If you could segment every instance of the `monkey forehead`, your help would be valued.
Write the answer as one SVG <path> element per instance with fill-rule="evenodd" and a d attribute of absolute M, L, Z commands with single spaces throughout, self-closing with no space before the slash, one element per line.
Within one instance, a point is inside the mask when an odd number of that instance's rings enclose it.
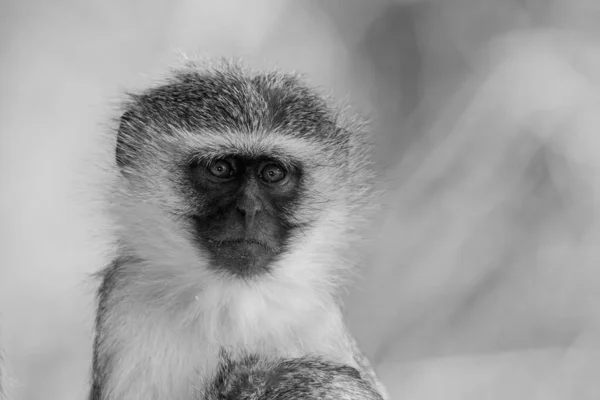
<path fill-rule="evenodd" d="M 135 124 L 167 127 L 173 126 L 192 131 L 201 130 L 250 132 L 258 130 L 278 130 L 289 135 L 326 140 L 343 136 L 348 133 L 336 127 L 338 116 L 336 110 L 328 105 L 324 97 L 311 88 L 295 75 L 272 72 L 253 74 L 232 67 L 216 71 L 185 68 L 174 72 L 166 83 L 147 90 L 139 95 L 131 95 L 128 109 L 126 113 L 130 123 Z"/>
<path fill-rule="evenodd" d="M 247 132 L 242 134 L 233 130 L 228 130 L 223 132 L 207 131 L 201 133 L 180 129 L 175 129 L 172 135 L 164 136 L 163 141 L 176 152 L 191 157 L 188 161 L 199 160 L 209 160 L 229 155 L 236 155 L 251 158 L 267 157 L 276 159 L 288 166 L 305 165 L 309 164 L 316 165 L 317 160 L 319 165 L 328 164 L 340 164 L 343 159 L 339 153 L 340 147 L 330 148 L 321 142 L 305 138 L 282 134 L 277 131 L 261 131 Z"/>

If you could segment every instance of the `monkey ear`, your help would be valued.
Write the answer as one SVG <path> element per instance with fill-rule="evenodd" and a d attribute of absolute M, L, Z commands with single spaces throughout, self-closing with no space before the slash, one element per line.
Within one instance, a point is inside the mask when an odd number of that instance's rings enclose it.
<path fill-rule="evenodd" d="M 133 110 L 126 111 L 122 116 L 121 115 L 117 136 L 115 152 L 116 165 L 121 169 L 131 163 L 134 157 L 135 152 L 135 148 L 132 143 L 137 123 L 137 119 Z"/>

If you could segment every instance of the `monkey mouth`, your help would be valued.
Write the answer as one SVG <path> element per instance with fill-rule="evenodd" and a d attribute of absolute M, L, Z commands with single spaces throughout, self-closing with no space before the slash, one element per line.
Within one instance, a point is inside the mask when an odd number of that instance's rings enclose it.
<path fill-rule="evenodd" d="M 212 267 L 221 270 L 226 270 L 236 276 L 246 278 L 263 274 L 271 270 L 271 265 L 281 251 L 278 247 L 271 246 L 264 242 L 253 238 L 235 238 L 221 240 L 209 239 L 205 241 L 205 247 L 211 255 L 213 260 Z"/>
<path fill-rule="evenodd" d="M 212 245 L 218 247 L 227 247 L 254 246 L 258 246 L 266 250 L 275 252 L 277 250 L 276 248 L 256 239 L 248 238 L 238 238 L 240 239 L 235 239 L 213 240 L 209 239 L 208 242 Z"/>

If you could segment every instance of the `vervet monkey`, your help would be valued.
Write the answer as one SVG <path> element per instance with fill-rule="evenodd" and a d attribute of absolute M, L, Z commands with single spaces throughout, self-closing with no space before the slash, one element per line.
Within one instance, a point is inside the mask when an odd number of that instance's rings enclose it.
<path fill-rule="evenodd" d="M 357 121 L 346 118 L 297 76 L 273 72 L 254 72 L 229 64 L 211 68 L 190 63 L 173 72 L 166 81 L 130 97 L 121 116 L 116 139 L 117 181 L 110 192 L 111 214 L 116 230 L 116 259 L 101 274 L 93 365 L 92 400 L 187 400 L 196 398 L 199 382 L 205 382 L 218 368 L 221 348 L 242 350 L 263 356 L 288 358 L 313 357 L 357 369 L 364 380 L 384 393 L 368 361 L 358 349 L 343 320 L 338 291 L 352 265 L 347 256 L 369 206 L 373 175 L 370 169 L 368 136 Z"/>

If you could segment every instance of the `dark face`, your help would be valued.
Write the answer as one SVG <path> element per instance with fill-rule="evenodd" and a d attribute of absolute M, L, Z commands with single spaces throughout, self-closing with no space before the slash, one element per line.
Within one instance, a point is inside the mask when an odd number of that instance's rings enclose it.
<path fill-rule="evenodd" d="M 210 254 L 214 268 L 225 270 L 237 276 L 247 277 L 270 271 L 269 267 L 284 250 L 288 239 L 295 227 L 291 217 L 296 206 L 300 188 L 300 168 L 287 168 L 276 160 L 268 158 L 246 158 L 233 155 L 206 162 L 199 162 L 192 165 L 190 171 L 193 184 L 201 201 L 205 205 L 193 218 L 198 245 Z"/>

